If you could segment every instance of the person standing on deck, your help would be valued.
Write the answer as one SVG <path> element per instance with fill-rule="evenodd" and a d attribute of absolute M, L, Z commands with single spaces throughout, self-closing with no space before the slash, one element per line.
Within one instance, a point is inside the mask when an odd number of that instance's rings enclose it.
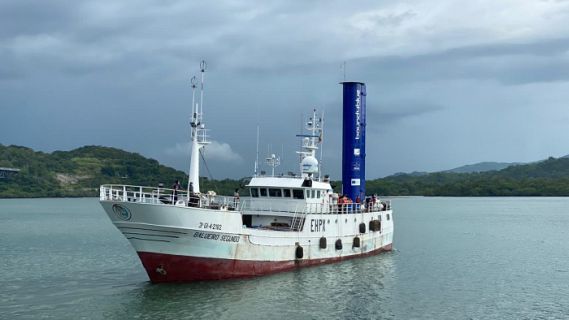
<path fill-rule="evenodd" d="M 239 188 L 235 189 L 234 196 L 234 208 L 237 209 L 239 204 L 240 198 L 238 190 L 240 189 L 237 189 Z"/>
<path fill-rule="evenodd" d="M 173 186 L 172 185 L 173 193 L 173 203 L 171 204 L 175 204 L 177 200 L 177 194 L 180 189 L 181 189 L 181 184 L 180 186 L 179 180 L 176 180 Z"/>

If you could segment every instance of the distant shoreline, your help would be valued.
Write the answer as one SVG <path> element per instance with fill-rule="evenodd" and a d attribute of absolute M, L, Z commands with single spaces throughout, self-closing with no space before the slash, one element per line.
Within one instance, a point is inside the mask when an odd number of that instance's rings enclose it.
<path fill-rule="evenodd" d="M 464 196 L 433 196 L 413 195 L 391 196 L 384 196 L 378 195 L 382 198 L 390 199 L 399 198 L 476 198 L 538 198 L 568 198 L 569 196 L 551 195 L 527 196 Z M 0 200 L 22 200 L 28 199 L 32 200 L 39 199 L 99 199 L 98 196 L 87 197 L 89 196 L 79 196 L 75 197 L 71 196 L 67 196 L 65 197 L 0 197 Z M 242 196 L 243 199 L 247 196 Z"/>
<path fill-rule="evenodd" d="M 145 157 L 139 154 L 115 148 L 99 146 L 87 146 L 68 151 L 55 151 L 51 153 L 38 152 L 26 147 L 16 146 L 4 146 L 0 144 L 0 167 L 19 170 L 0 180 L 0 199 L 49 198 L 69 198 L 98 197 L 100 185 L 106 184 L 146 186 L 157 186 L 162 183 L 167 186 L 177 180 L 187 180 L 187 173 L 161 164 L 156 160 Z M 569 157 L 555 158 L 551 157 L 545 160 L 526 164 L 513 164 L 503 169 L 480 172 L 459 173 L 446 171 L 430 173 L 420 172 L 395 174 L 387 177 L 375 179 L 366 179 L 366 194 L 377 194 L 384 197 L 402 197 L 411 196 L 436 197 L 569 197 Z M 211 180 L 206 177 L 200 177 L 201 190 L 213 190 L 220 195 L 232 195 L 235 189 L 240 188 L 247 184 L 247 178 Z M 331 181 L 337 192 L 341 192 L 341 181 Z"/>

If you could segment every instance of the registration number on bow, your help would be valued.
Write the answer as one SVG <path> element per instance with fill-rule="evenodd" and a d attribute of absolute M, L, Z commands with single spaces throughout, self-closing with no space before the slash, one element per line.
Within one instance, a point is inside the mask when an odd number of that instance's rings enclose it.
<path fill-rule="evenodd" d="M 205 229 L 217 230 L 221 230 L 222 229 L 222 225 L 221 224 L 217 224 L 205 222 L 199 222 L 199 224 L 198 228 Z"/>

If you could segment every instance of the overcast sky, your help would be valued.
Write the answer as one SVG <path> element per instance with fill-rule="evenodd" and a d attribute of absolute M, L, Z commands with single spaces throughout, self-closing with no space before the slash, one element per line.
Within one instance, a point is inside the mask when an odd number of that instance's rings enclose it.
<path fill-rule="evenodd" d="M 207 59 L 204 112 L 213 142 L 204 152 L 214 178 L 251 176 L 255 157 L 257 124 L 261 132 L 261 157 L 266 156 L 269 146 L 276 153 L 283 151 L 283 164 L 277 171 L 298 171 L 296 152 L 301 115 L 315 108 L 325 111 L 324 171 L 340 179 L 341 155 L 341 64 L 346 61 L 346 79 L 367 82 L 367 176 L 371 179 L 399 172 L 442 170 L 482 161 L 522 162 L 569 154 L 569 0 L 384 1 L 178 1 L 174 0 L 140 1 L 53 1 L 1 0 L 0 11 L 0 143 L 21 145 L 44 151 L 68 150 L 85 145 L 112 146 L 139 153 L 186 171 L 188 166 L 188 126 L 191 102 L 190 77 L 198 72 L 200 59 Z"/>

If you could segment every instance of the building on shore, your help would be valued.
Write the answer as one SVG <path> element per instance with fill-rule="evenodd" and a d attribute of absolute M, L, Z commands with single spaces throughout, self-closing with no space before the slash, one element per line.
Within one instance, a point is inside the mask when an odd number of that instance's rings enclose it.
<path fill-rule="evenodd" d="M 0 179 L 8 179 L 19 172 L 20 172 L 20 169 L 14 168 L 12 168 L 0 167 Z"/>

